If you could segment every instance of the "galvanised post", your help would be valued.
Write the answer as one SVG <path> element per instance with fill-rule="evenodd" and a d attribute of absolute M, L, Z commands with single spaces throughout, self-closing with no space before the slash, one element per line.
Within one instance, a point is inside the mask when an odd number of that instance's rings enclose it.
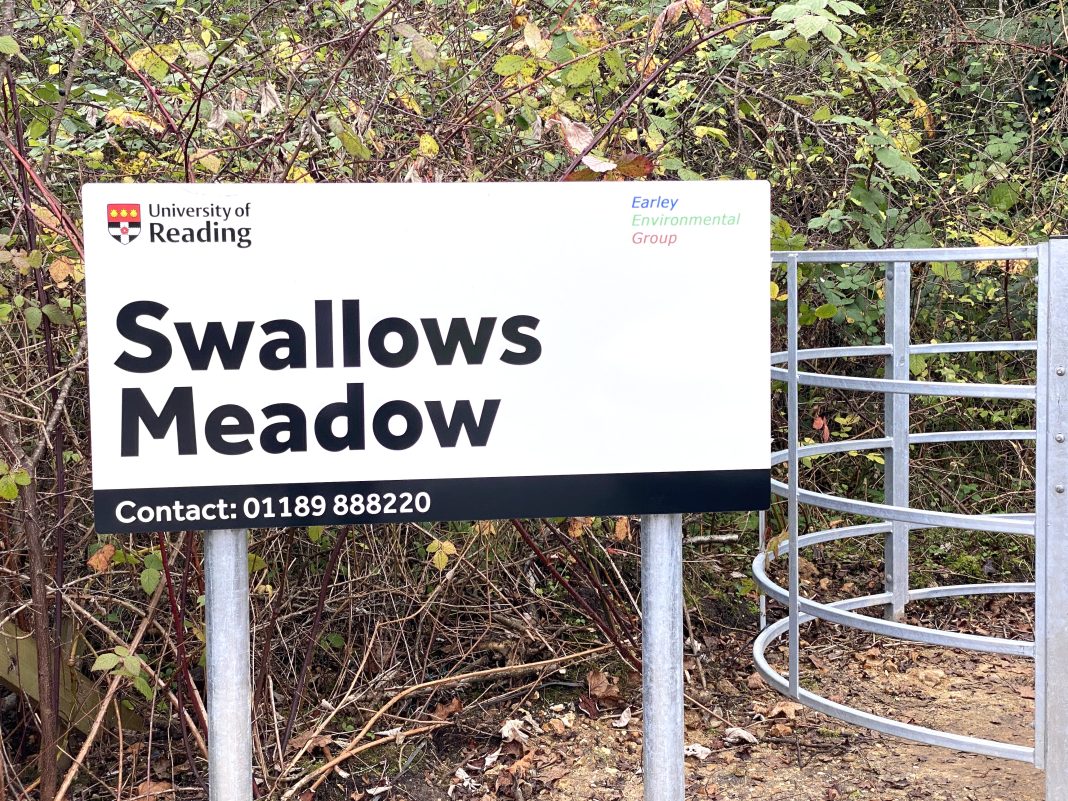
<path fill-rule="evenodd" d="M 800 625 L 799 548 L 798 544 L 799 526 L 799 462 L 798 458 L 799 434 L 798 381 L 799 291 L 798 258 L 796 252 L 787 255 L 788 313 L 788 440 L 789 470 L 788 511 L 788 575 L 789 597 L 788 603 L 789 625 L 789 695 L 797 700 L 800 688 Z"/>
<path fill-rule="evenodd" d="M 1036 637 L 1036 763 L 1046 770 L 1046 801 L 1068 801 L 1068 580 L 1068 390 L 1068 237 L 1051 238 L 1040 258 L 1039 378 L 1037 434 L 1038 476 L 1036 534 L 1037 582 Z"/>
<path fill-rule="evenodd" d="M 679 514 L 667 515 L 644 515 L 641 520 L 641 566 L 643 725 L 643 789 L 645 801 L 683 801 L 685 793 L 684 772 L 683 605 L 682 550 L 682 518 Z"/>
<path fill-rule="evenodd" d="M 886 265 L 885 300 L 885 337 L 892 350 L 886 361 L 885 376 L 890 379 L 906 381 L 910 378 L 910 292 L 911 264 L 906 261 L 896 261 Z M 909 394 L 888 391 L 884 396 L 884 420 L 885 434 L 893 442 L 885 451 L 884 493 L 885 503 L 900 507 L 909 506 Z M 909 583 L 909 523 L 893 520 L 891 532 L 886 537 L 884 547 L 884 577 L 886 591 L 892 595 L 885 611 L 887 619 L 903 620 L 908 599 Z"/>
<path fill-rule="evenodd" d="M 206 530 L 204 544 L 207 663 L 206 669 L 210 801 L 252 801 L 252 762 L 249 606 L 249 579 L 246 529 Z"/>

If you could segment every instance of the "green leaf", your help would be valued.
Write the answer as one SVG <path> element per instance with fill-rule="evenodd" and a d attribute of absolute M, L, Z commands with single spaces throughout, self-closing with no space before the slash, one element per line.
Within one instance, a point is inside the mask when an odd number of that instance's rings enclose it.
<path fill-rule="evenodd" d="M 758 51 L 779 46 L 780 42 L 771 36 L 766 34 L 763 34 L 752 40 L 749 46 L 751 51 Z"/>
<path fill-rule="evenodd" d="M 43 317 L 41 309 L 35 306 L 27 306 L 24 311 L 24 316 L 28 327 L 30 331 L 35 331 L 41 326 Z"/>
<path fill-rule="evenodd" d="M 250 573 L 252 573 L 267 569 L 268 565 L 264 559 L 258 555 L 253 553 L 248 553 L 248 568 Z"/>
<path fill-rule="evenodd" d="M 830 23 L 823 28 L 821 32 L 832 44 L 838 44 L 842 38 L 842 31 L 837 26 L 832 23 Z"/>
<path fill-rule="evenodd" d="M 141 671 L 141 659 L 135 655 L 129 655 L 123 658 L 123 665 L 126 671 L 133 677 L 139 676 Z"/>
<path fill-rule="evenodd" d="M 163 563 L 161 555 L 155 551 L 151 551 L 144 557 L 144 567 L 147 568 L 159 571 L 163 571 Z"/>
<path fill-rule="evenodd" d="M 813 310 L 815 315 L 819 319 L 829 319 L 834 317 L 837 313 L 837 308 L 834 304 L 826 303 Z"/>
<path fill-rule="evenodd" d="M 772 13 L 771 17 L 772 21 L 787 22 L 794 20 L 803 13 L 801 9 L 792 4 L 785 4 L 776 7 Z"/>
<path fill-rule="evenodd" d="M 312 542 L 318 544 L 322 538 L 325 527 L 321 526 L 312 526 L 307 529 L 309 540 Z"/>
<path fill-rule="evenodd" d="M 828 121 L 831 117 L 832 113 L 829 107 L 825 105 L 816 110 L 813 114 L 812 119 L 815 123 Z"/>
<path fill-rule="evenodd" d="M 329 633 L 324 637 L 324 641 L 331 647 L 339 650 L 344 648 L 345 642 L 344 638 L 340 635 L 336 633 Z"/>
<path fill-rule="evenodd" d="M 615 49 L 606 51 L 603 55 L 603 59 L 605 64 L 615 77 L 621 80 L 627 76 L 627 70 L 622 55 Z"/>
<path fill-rule="evenodd" d="M 528 61 L 525 57 L 514 54 L 507 54 L 498 59 L 493 68 L 494 72 L 500 75 L 505 76 L 513 75 L 519 72 L 527 65 Z"/>
<path fill-rule="evenodd" d="M 13 477 L 10 473 L 0 476 L 0 499 L 9 500 L 14 500 L 18 494 L 17 486 Z"/>
<path fill-rule="evenodd" d="M 990 202 L 993 207 L 1001 211 L 1008 211 L 1014 207 L 1018 201 L 1020 196 L 1019 192 L 1012 184 L 1003 182 L 994 186 L 990 194 Z"/>
<path fill-rule="evenodd" d="M 582 60 L 573 65 L 567 72 L 565 76 L 565 83 L 570 86 L 581 86 L 592 82 L 599 77 L 599 62 L 600 60 L 598 56 L 593 56 Z"/>
<path fill-rule="evenodd" d="M 350 155 L 365 161 L 371 159 L 371 152 L 360 136 L 343 126 L 341 130 L 337 135 L 345 151 Z"/>
<path fill-rule="evenodd" d="M 830 20 L 824 17 L 813 14 L 806 14 L 796 19 L 795 24 L 795 28 L 798 34 L 807 40 L 823 31 L 826 26 L 830 24 Z"/>
<path fill-rule="evenodd" d="M 147 700 L 151 701 L 153 697 L 153 691 L 151 687 L 143 676 L 138 675 L 133 680 L 133 685 Z"/>
<path fill-rule="evenodd" d="M 152 595 L 156 590 L 159 584 L 161 577 L 160 570 L 149 568 L 142 571 L 140 575 L 140 581 L 142 588 L 147 595 Z"/>
<path fill-rule="evenodd" d="M 896 176 L 912 180 L 920 180 L 920 175 L 916 168 L 909 162 L 898 149 L 890 147 L 876 148 L 875 154 L 878 160 Z"/>
<path fill-rule="evenodd" d="M 91 667 L 91 671 L 109 671 L 118 665 L 120 659 L 119 655 L 112 652 L 108 652 L 98 656 Z"/>
<path fill-rule="evenodd" d="M 0 36 L 0 54 L 11 56 L 16 55 L 19 51 L 19 45 L 13 37 L 8 35 L 9 36 Z"/>
<path fill-rule="evenodd" d="M 47 318 L 55 325 L 60 325 L 73 326 L 74 322 L 68 313 L 55 304 L 49 303 L 42 307 L 42 311 Z"/>
<path fill-rule="evenodd" d="M 11 474 L 15 483 L 20 486 L 28 486 L 30 483 L 30 475 L 26 470 L 22 469 L 12 472 Z"/>

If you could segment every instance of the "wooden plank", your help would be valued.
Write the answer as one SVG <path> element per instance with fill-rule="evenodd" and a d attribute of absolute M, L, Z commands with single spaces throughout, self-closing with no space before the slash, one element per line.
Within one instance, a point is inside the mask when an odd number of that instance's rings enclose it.
<path fill-rule="evenodd" d="M 40 704 L 40 694 L 38 680 L 38 664 L 35 640 L 32 634 L 20 630 L 11 621 L 0 626 L 0 683 L 15 691 L 24 693 Z M 102 695 L 94 685 L 93 681 L 63 660 L 60 667 L 60 719 L 84 734 L 88 734 L 102 699 Z M 119 704 L 120 716 L 124 729 L 143 730 L 144 724 L 140 716 Z M 114 708 L 108 710 L 104 725 L 110 728 L 115 728 Z M 70 653 L 68 644 L 64 649 L 65 655 Z"/>

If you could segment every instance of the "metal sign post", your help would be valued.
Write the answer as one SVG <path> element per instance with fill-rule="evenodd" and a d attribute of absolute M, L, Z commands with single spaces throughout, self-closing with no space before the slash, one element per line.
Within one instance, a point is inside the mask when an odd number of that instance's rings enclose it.
<path fill-rule="evenodd" d="M 684 797 L 683 638 L 682 515 L 643 515 L 641 524 L 642 592 L 643 772 L 645 801 L 682 801 Z"/>
<path fill-rule="evenodd" d="M 209 768 L 209 796 L 212 801 L 252 801 L 251 695 L 250 666 L 249 581 L 246 529 L 206 530 L 204 547 L 207 656 L 207 701 Z"/>

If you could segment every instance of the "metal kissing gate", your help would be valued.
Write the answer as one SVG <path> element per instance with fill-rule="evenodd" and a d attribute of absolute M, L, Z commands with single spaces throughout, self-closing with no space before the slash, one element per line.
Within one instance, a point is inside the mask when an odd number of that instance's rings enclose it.
<path fill-rule="evenodd" d="M 763 552 L 753 562 L 754 575 L 762 592 L 788 609 L 788 616 L 768 626 L 762 608 L 761 631 L 753 647 L 758 672 L 776 689 L 811 708 L 844 721 L 903 738 L 973 753 L 1024 761 L 1046 770 L 1046 801 L 1068 801 L 1068 451 L 1068 238 L 1055 238 L 1038 246 L 957 249 L 789 252 L 774 253 L 773 262 L 786 265 L 788 280 L 788 350 L 772 354 L 771 379 L 786 383 L 788 395 L 788 447 L 772 456 L 772 464 L 788 466 L 788 480 L 772 482 L 773 493 L 788 500 L 788 538 L 767 557 L 788 556 L 788 586 L 782 588 L 769 577 Z M 862 631 L 928 645 L 1033 658 L 1035 667 L 1035 719 L 1033 748 L 956 734 L 881 717 L 834 701 L 803 688 L 800 683 L 800 625 L 815 620 L 823 620 Z M 916 262 L 964 262 L 981 260 L 1033 260 L 1038 264 L 1038 336 L 1037 341 L 997 341 L 915 344 L 910 341 L 910 266 Z M 1035 514 L 962 514 L 915 508 L 909 502 L 909 446 L 919 443 L 1035 440 L 1037 456 Z M 798 264 L 867 263 L 885 264 L 885 345 L 798 350 Z M 972 584 L 909 589 L 909 535 L 912 530 L 934 527 L 1034 536 L 1036 543 L 1035 583 Z M 881 593 L 824 604 L 801 597 L 798 568 L 800 549 L 845 538 L 883 536 L 885 543 L 885 588 Z M 1035 595 L 1035 640 L 1031 642 L 932 629 L 902 622 L 906 605 L 914 600 L 1027 592 Z M 798 386 L 884 394 L 884 436 L 800 445 Z M 909 402 L 912 395 L 1035 401 L 1037 430 L 986 430 L 915 433 L 910 430 Z M 956 383 L 910 380 L 910 356 L 923 353 L 1038 351 L 1036 385 Z M 800 485 L 800 458 L 865 449 L 885 453 L 884 504 L 803 489 Z M 799 369 L 800 363 L 847 357 L 885 357 L 884 378 L 849 377 Z M 803 504 L 879 521 L 799 534 L 799 509 Z M 769 646 L 784 635 L 788 636 L 788 673 L 777 673 L 765 656 Z M 861 615 L 854 610 L 884 606 L 885 619 Z"/>

